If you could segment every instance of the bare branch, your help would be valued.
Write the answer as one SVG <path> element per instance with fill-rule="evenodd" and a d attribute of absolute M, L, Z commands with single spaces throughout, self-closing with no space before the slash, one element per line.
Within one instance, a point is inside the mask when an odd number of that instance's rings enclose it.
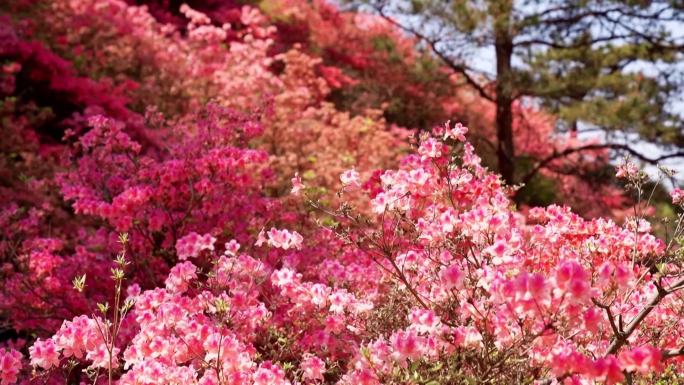
<path fill-rule="evenodd" d="M 615 323 L 615 319 L 613 315 L 609 305 L 606 305 L 601 303 L 597 300 L 593 298 L 592 297 L 592 302 L 598 307 L 605 310 L 606 311 L 609 322 L 615 336 L 621 336 L 623 333 L 618 327 Z"/>
<path fill-rule="evenodd" d="M 537 45 L 542 45 L 557 49 L 575 49 L 585 47 L 590 47 L 595 44 L 605 42 L 632 37 L 634 35 L 626 34 L 615 35 L 611 34 L 611 35 L 599 37 L 592 39 L 569 44 L 564 44 L 554 41 L 549 41 L 541 39 L 529 39 L 513 43 L 515 47 L 521 47 Z"/>
<path fill-rule="evenodd" d="M 666 296 L 674 292 L 684 284 L 684 278 L 681 278 L 669 287 L 669 289 L 665 289 L 656 284 L 658 292 L 626 327 L 621 335 L 613 339 L 606 353 L 607 354 L 614 354 L 623 346 L 627 343 L 627 340 L 635 330 L 639 327 L 641 323 Z"/>
<path fill-rule="evenodd" d="M 542 169 L 546 167 L 555 160 L 566 157 L 572 154 L 584 151 L 593 151 L 607 149 L 619 150 L 624 151 L 645 162 L 652 164 L 656 164 L 664 160 L 680 157 L 684 157 L 684 151 L 683 151 L 662 155 L 658 157 L 649 157 L 639 152 L 628 145 L 622 144 L 606 143 L 608 144 L 590 144 L 578 147 L 569 148 L 559 152 L 555 152 L 551 155 L 537 163 L 535 167 L 522 178 L 522 183 L 527 183 Z"/>
<path fill-rule="evenodd" d="M 438 48 L 440 41 L 431 38 L 422 33 L 400 23 L 393 19 L 391 16 L 387 15 L 381 6 L 375 6 L 376 10 L 381 17 L 393 25 L 425 42 L 430 48 L 432 52 L 444 62 L 449 68 L 463 76 L 467 83 L 475 89 L 481 97 L 494 103 L 495 98 L 487 92 L 483 85 L 482 85 L 469 74 L 470 69 L 466 66 L 456 62 Z"/>
<path fill-rule="evenodd" d="M 677 349 L 666 350 L 662 351 L 662 359 L 664 360 L 684 355 L 684 346 L 683 348 Z"/>

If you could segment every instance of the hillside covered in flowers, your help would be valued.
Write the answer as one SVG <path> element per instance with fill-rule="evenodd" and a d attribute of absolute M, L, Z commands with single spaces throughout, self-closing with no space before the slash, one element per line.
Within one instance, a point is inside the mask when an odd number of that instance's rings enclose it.
<path fill-rule="evenodd" d="M 414 39 L 377 14 L 343 11 L 326 1 L 268 0 L 253 4 L 233 1 L 9 0 L 0 4 L 0 149 L 0 384 L 238 385 L 333 384 L 346 385 L 549 384 L 677 384 L 684 369 L 684 275 L 680 245 L 684 240 L 684 191 L 674 187 L 663 204 L 672 213 L 656 224 L 653 197 L 664 192 L 632 162 L 611 163 L 609 150 L 575 134 L 555 132 L 555 115 L 532 103 L 514 103 L 514 141 L 521 157 L 530 160 L 520 184 L 507 184 L 494 168 L 495 107 Z M 578 144 L 589 149 L 580 154 L 567 151 Z"/>

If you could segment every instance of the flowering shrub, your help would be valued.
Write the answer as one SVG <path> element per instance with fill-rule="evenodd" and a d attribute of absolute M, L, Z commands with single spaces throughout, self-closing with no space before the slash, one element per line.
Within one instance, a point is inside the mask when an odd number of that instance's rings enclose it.
<path fill-rule="evenodd" d="M 185 4 L 173 18 L 178 24 L 164 24 L 146 8 L 117 0 L 14 1 L 0 6 L 16 13 L 0 26 L 0 115 L 3 127 L 0 166 L 0 229 L 0 383 L 187 384 L 341 384 L 562 383 L 566 384 L 651 382 L 680 374 L 683 351 L 681 243 L 684 227 L 680 213 L 664 241 L 654 237 L 641 205 L 620 224 L 606 218 L 586 219 L 559 205 L 517 210 L 511 198 L 515 190 L 486 168 L 465 135 L 487 140 L 491 108 L 460 93 L 452 100 L 440 100 L 440 110 L 460 111 L 482 125 L 475 130 L 449 123 L 409 139 L 409 132 L 385 121 L 386 111 L 364 100 L 346 112 L 331 102 L 342 88 L 358 86 L 358 79 L 320 59 L 308 46 L 282 44 L 270 20 L 251 6 L 233 6 L 230 22 L 219 22 Z M 367 47 L 363 27 L 376 38 L 392 29 L 370 18 L 341 16 L 319 2 L 311 10 L 298 3 L 277 3 L 296 19 L 310 15 L 309 23 L 323 25 L 313 36 L 331 50 L 339 42 Z M 567 143 L 550 137 L 551 117 L 520 105 L 516 129 L 519 148 L 539 159 L 562 150 Z M 625 162 L 616 173 L 643 196 L 646 180 L 636 166 Z M 566 194 L 578 191 L 577 201 L 596 192 L 559 172 Z M 411 43 L 390 32 L 401 58 L 416 64 Z M 384 60 L 347 57 L 356 70 Z M 673 206 L 683 208 L 683 190 L 672 190 Z M 581 158 L 552 162 L 560 170 Z M 339 25 L 339 34 L 326 36 L 322 31 Z"/>
<path fill-rule="evenodd" d="M 276 57 L 286 65 L 280 77 L 285 88 L 274 98 L 273 113 L 264 124 L 266 132 L 258 139 L 271 155 L 271 167 L 279 175 L 292 175 L 297 172 L 312 186 L 332 192 L 340 188 L 339 174 L 354 165 L 369 175 L 374 171 L 398 162 L 401 154 L 408 150 L 405 139 L 409 134 L 407 130 L 392 126 L 388 127 L 377 111 L 368 110 L 365 115 L 352 116 L 348 113 L 336 110 L 332 104 L 324 101 L 330 90 L 325 81 L 316 75 L 314 69 L 319 61 L 293 49 Z M 338 148 L 338 151 L 327 151 L 331 148 Z"/>
<path fill-rule="evenodd" d="M 131 107 L 141 113 L 151 106 L 168 118 L 176 118 L 192 112 L 208 102 L 244 112 L 269 104 L 272 112 L 261 116 L 264 132 L 257 144 L 271 154 L 270 164 L 278 176 L 299 172 L 320 187 L 334 190 L 339 187 L 338 174 L 353 164 L 368 172 L 391 165 L 406 148 L 402 140 L 407 133 L 395 127 L 388 127 L 377 110 L 367 109 L 357 116 L 338 110 L 326 100 L 334 87 L 320 71 L 321 60 L 304 53 L 302 46 L 295 46 L 279 55 L 271 56 L 276 30 L 258 10 L 249 7 L 235 8 L 238 18 L 231 23 L 216 27 L 207 16 L 185 5 L 179 10 L 185 18 L 181 26 L 158 23 L 145 7 L 130 6 L 119 0 L 95 1 L 91 0 L 65 1 L 59 0 L 38 8 L 36 17 L 45 19 L 45 25 L 37 26 L 50 36 L 61 37 L 53 43 L 56 51 L 68 57 L 78 52 L 79 70 L 84 74 L 96 74 L 123 89 L 130 100 Z M 345 149 L 336 154 L 325 150 L 333 144 Z M 288 179 L 282 179 L 276 189 L 283 193 Z M 280 67 L 283 71 L 272 71 L 273 67 Z"/>
<path fill-rule="evenodd" d="M 104 375 L 123 384 L 207 383 L 258 384 L 329 383 L 348 384 L 433 383 L 624 383 L 677 367 L 683 350 L 678 327 L 682 321 L 680 291 L 684 285 L 676 260 L 680 251 L 651 235 L 643 218 L 631 218 L 622 227 L 607 219 L 586 220 L 559 206 L 531 210 L 527 216 L 515 211 L 499 178 L 482 167 L 470 144 L 463 141 L 464 126 L 436 128 L 433 136 L 423 135 L 416 152 L 406 157 L 398 169 L 386 171 L 363 187 L 374 213 L 367 218 L 343 202 L 339 209 L 325 211 L 336 221 L 332 228 L 309 232 L 306 240 L 290 229 L 263 230 L 253 240 L 229 241 L 221 248 L 214 237 L 190 232 L 175 244 L 179 254 L 194 258 L 172 267 L 164 286 L 141 291 L 136 284 L 128 286 L 126 300 L 121 292 L 132 244 L 125 236 L 113 270 L 117 306 L 99 305 L 99 312 L 65 321 L 54 336 L 36 341 L 30 349 L 30 362 L 44 378 L 59 378 L 59 373 L 74 367 L 92 376 Z M 242 251 L 240 244 L 253 244 L 253 252 L 265 252 L 278 258 L 256 258 Z M 362 182 L 353 170 L 341 176 L 347 186 Z M 323 258 L 315 256 L 317 244 L 328 248 Z M 681 216 L 675 227 L 675 238 L 681 237 Z M 77 290 L 89 285 L 89 280 L 75 281 Z M 300 190 L 296 199 L 307 199 Z"/>
<path fill-rule="evenodd" d="M 272 0 L 259 3 L 265 15 L 253 8 L 227 2 L 191 3 L 206 14 L 185 5 L 179 9 L 172 3 L 147 0 L 148 6 L 132 6 L 121 0 L 38 1 L 39 7 L 30 2 L 14 0 L 9 5 L 31 15 L 22 21 L 31 35 L 37 31 L 59 55 L 73 61 L 81 74 L 115 86 L 119 94 L 127 96 L 129 107 L 141 114 L 150 104 L 169 117 L 185 114 L 209 101 L 240 110 L 249 110 L 266 98 L 275 97 L 276 118 L 265 122 L 267 147 L 278 175 L 289 175 L 292 167 L 325 189 L 337 190 L 337 174 L 353 164 L 366 172 L 390 166 L 406 148 L 396 139 L 405 133 L 390 133 L 383 119 L 425 129 L 452 116 L 469 122 L 474 131 L 470 138 L 487 165 L 492 163 L 494 106 L 463 85 L 462 79 L 415 49 L 415 42 L 404 37 L 393 25 L 375 16 L 340 11 L 322 1 L 309 2 Z M 553 134 L 554 118 L 521 103 L 515 106 L 515 142 L 522 173 L 532 171 L 533 178 L 521 177 L 528 186 L 516 198 L 517 203 L 539 203 L 563 202 L 584 215 L 622 215 L 629 202 L 602 174 L 608 159 L 606 151 L 590 150 L 544 163 L 540 170 L 535 170 L 535 162 L 576 146 L 588 144 L 570 136 Z M 343 149 L 336 154 L 323 150 L 332 142 Z M 602 205 L 585 205 L 586 200 L 602 200 Z M 276 190 L 284 192 L 285 178 Z M 376 145 L 387 140 L 391 145 Z"/>
<path fill-rule="evenodd" d="M 316 61 L 294 50 L 279 58 L 287 65 L 280 77 L 269 70 L 270 28 L 257 11 L 248 7 L 239 9 L 242 22 L 235 30 L 211 26 L 204 15 L 184 6 L 182 11 L 189 21 L 189 38 L 173 27 L 157 23 L 143 7 L 133 7 L 116 0 L 97 2 L 85 0 L 52 2 L 35 7 L 20 1 L 5 5 L 37 16 L 3 24 L 0 52 L 4 64 L 2 76 L 3 153 L 14 154 L 2 162 L 3 187 L 2 224 L 7 236 L 1 240 L 3 286 L 0 290 L 0 311 L 14 331 L 54 332 L 64 318 L 83 313 L 96 302 L 106 300 L 107 281 L 96 280 L 80 295 L 71 295 L 71 277 L 84 273 L 89 277 L 105 275 L 108 269 L 106 255 L 114 250 L 116 231 L 129 231 L 136 278 L 145 288 L 162 282 L 169 269 L 189 251 L 176 249 L 179 238 L 193 232 L 223 240 L 230 237 L 246 245 L 248 237 L 263 227 L 295 222 L 300 214 L 279 210 L 282 202 L 271 198 L 287 192 L 291 173 L 299 170 L 310 185 L 333 188 L 340 185 L 337 174 L 356 161 L 365 172 L 391 162 L 401 150 L 401 142 L 373 117 L 352 117 L 321 101 L 329 89 L 313 70 Z M 350 148 L 363 143 L 355 152 L 315 159 L 314 154 L 326 154 L 325 147 L 344 139 Z M 31 40 L 35 34 L 48 36 L 47 45 Z M 97 82 L 77 74 L 99 76 Z M 146 105 L 144 117 L 134 111 Z M 364 131 L 367 141 L 355 135 Z M 75 60 L 75 65 L 56 54 Z M 201 108 L 208 99 L 214 103 Z M 301 159 L 292 167 L 291 159 Z M 395 143 L 388 149 L 382 143 Z"/>

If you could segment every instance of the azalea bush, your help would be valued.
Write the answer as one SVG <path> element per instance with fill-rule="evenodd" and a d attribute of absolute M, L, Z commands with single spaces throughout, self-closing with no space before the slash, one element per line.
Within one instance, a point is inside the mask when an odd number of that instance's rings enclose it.
<path fill-rule="evenodd" d="M 145 9 L 114 0 L 46 3 L 12 2 L 5 5 L 15 13 L 2 26 L 2 75 L 3 161 L 1 168 L 3 179 L 2 227 L 8 229 L 3 238 L 1 308 L 10 333 L 52 332 L 64 318 L 84 312 L 107 292 L 92 285 L 81 295 L 71 295 L 71 277 L 82 272 L 92 277 L 106 274 L 108 255 L 116 249 L 114 240 L 120 231 L 130 232 L 131 246 L 141 258 L 133 260 L 141 285 L 157 286 L 177 260 L 174 243 L 189 232 L 209 232 L 242 240 L 255 229 L 278 222 L 296 222 L 301 215 L 292 210 L 280 210 L 284 203 L 276 198 L 287 192 L 292 174 L 298 173 L 318 185 L 321 193 L 334 200 L 332 192 L 341 184 L 335 175 L 354 164 L 366 173 L 395 161 L 404 150 L 401 130 L 387 126 L 373 111 L 366 116 L 351 116 L 323 101 L 330 88 L 314 71 L 317 61 L 294 49 L 274 58 L 268 54 L 272 29 L 254 7 L 238 8 L 239 25 L 214 27 L 206 16 L 184 5 L 181 10 L 186 18 L 186 36 L 174 26 L 158 23 Z M 326 152 L 331 143 L 343 140 L 350 151 Z M 279 75 L 268 68 L 276 60 L 286 66 Z"/>
<path fill-rule="evenodd" d="M 608 219 L 585 220 L 559 205 L 520 214 L 512 206 L 499 177 L 483 168 L 471 145 L 463 141 L 466 128 L 459 125 L 435 128 L 433 135 L 423 135 L 415 152 L 405 157 L 398 169 L 384 171 L 375 179 L 363 181 L 354 169 L 341 175 L 342 195 L 361 189 L 372 210 L 368 216 L 343 201 L 338 208 L 325 207 L 307 196 L 311 187 L 294 177 L 292 196 L 329 215 L 330 227 L 308 228 L 304 237 L 296 230 L 275 227 L 254 231 L 254 237 L 220 241 L 211 233 L 188 232 L 174 244 L 178 261 L 161 286 L 144 290 L 131 278 L 134 254 L 152 252 L 138 249 L 127 235 L 119 236 L 119 255 L 111 262 L 110 301 L 100 303 L 91 312 L 64 321 L 53 336 L 36 340 L 28 350 L 32 376 L 15 348 L 4 351 L 5 383 L 26 372 L 26 381 L 84 381 L 141 384 L 194 383 L 239 384 L 335 383 L 344 384 L 442 383 L 634 383 L 677 369 L 683 349 L 679 328 L 682 318 L 679 292 L 684 286 L 674 242 L 682 239 L 682 216 L 673 226 L 672 241 L 667 243 L 649 234 L 649 223 L 637 216 L 620 226 Z M 633 164 L 624 164 L 618 173 L 638 189 L 643 177 Z M 87 290 L 93 277 L 75 276 L 74 291 Z M 683 204 L 681 189 L 673 191 L 673 203 Z"/>
<path fill-rule="evenodd" d="M 520 186 L 507 186 L 485 164 L 493 109 L 462 90 L 447 97 L 439 90 L 414 89 L 422 103 L 440 105 L 433 117 L 462 116 L 475 124 L 443 123 L 420 130 L 403 128 L 376 88 L 386 74 L 401 96 L 414 86 L 402 76 L 403 67 L 421 62 L 412 42 L 374 18 L 337 13 L 327 4 L 264 3 L 265 10 L 234 4 L 205 13 L 185 4 L 169 14 L 164 6 L 137 6 L 118 0 L 16 1 L 0 5 L 0 117 L 2 124 L 0 175 L 0 385 L 19 384 L 447 384 L 505 384 L 676 383 L 684 353 L 681 252 L 684 191 L 672 189 L 671 206 L 678 214 L 658 226 L 665 237 L 652 235 L 655 219 L 649 205 L 655 187 L 637 165 L 625 161 L 614 174 L 637 200 L 633 206 L 613 185 L 601 190 L 561 171 L 570 166 L 605 168 L 608 153 L 593 151 L 591 166 L 581 157 L 551 161 L 557 171 L 542 174 L 559 182 L 565 203 L 582 208 L 582 217 L 565 205 L 518 206 L 513 199 Z M 551 135 L 552 116 L 520 104 L 516 141 L 534 158 L 544 158 L 578 141 Z M 318 26 L 307 39 L 288 44 L 279 29 L 304 23 Z M 351 65 L 330 66 L 337 49 L 356 45 L 366 52 Z M 443 87 L 456 87 L 457 77 L 444 71 Z M 344 100 L 358 91 L 365 95 L 350 107 Z M 383 74 L 388 59 L 397 66 Z M 316 54 L 315 42 L 329 53 Z"/>

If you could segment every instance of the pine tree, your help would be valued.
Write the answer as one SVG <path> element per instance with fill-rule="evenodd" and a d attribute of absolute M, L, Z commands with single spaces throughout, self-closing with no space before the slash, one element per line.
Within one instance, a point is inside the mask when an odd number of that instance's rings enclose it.
<path fill-rule="evenodd" d="M 681 95 L 681 68 L 677 65 L 684 55 L 684 4 L 681 0 L 663 1 L 626 0 L 621 1 L 565 0 L 540 1 L 484 0 L 359 0 L 355 5 L 370 6 L 386 19 L 416 36 L 483 98 L 494 103 L 496 110 L 496 154 L 499 171 L 506 181 L 515 183 L 529 181 L 539 169 L 550 166 L 552 160 L 578 152 L 606 148 L 629 153 L 643 161 L 656 162 L 667 158 L 684 156 L 684 126 L 671 101 Z M 662 145 L 667 154 L 655 157 L 640 153 L 634 147 L 613 141 L 569 149 L 554 154 L 548 159 L 539 159 L 532 165 L 528 162 L 521 162 L 513 142 L 514 103 L 524 100 L 539 104 L 558 116 L 557 130 L 564 132 L 579 132 L 586 129 L 615 133 L 638 134 L 638 138 Z M 496 74 L 485 74 L 474 65 L 483 55 L 494 53 Z"/>

